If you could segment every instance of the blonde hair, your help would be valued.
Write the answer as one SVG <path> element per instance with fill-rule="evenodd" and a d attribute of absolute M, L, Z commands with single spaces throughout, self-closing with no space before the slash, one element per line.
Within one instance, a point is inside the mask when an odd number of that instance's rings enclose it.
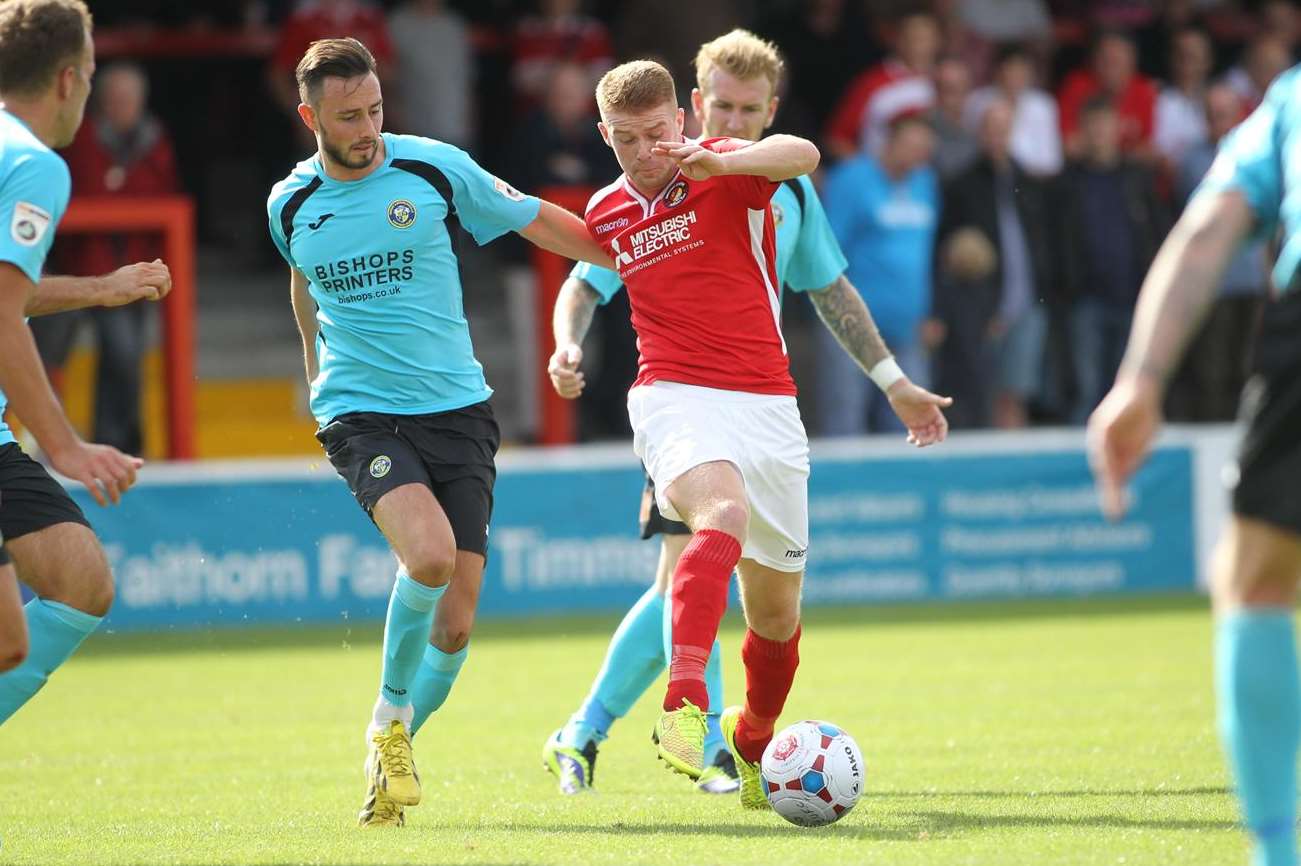
<path fill-rule="evenodd" d="M 601 117 L 606 117 L 610 111 L 638 111 L 658 107 L 668 103 L 677 108 L 677 98 L 675 84 L 669 71 L 662 64 L 649 60 L 636 60 L 619 65 L 605 73 L 597 84 L 596 98 Z"/>
<path fill-rule="evenodd" d="M 737 28 L 702 45 L 695 58 L 697 85 L 702 92 L 706 92 L 711 71 L 718 69 L 742 81 L 748 81 L 761 76 L 767 79 L 775 94 L 784 71 L 784 63 L 775 45 L 744 29 Z"/>
<path fill-rule="evenodd" d="M 949 237 L 943 247 L 942 256 L 946 272 L 956 279 L 966 281 L 982 280 L 992 275 L 998 266 L 998 254 L 992 243 L 982 230 L 969 226 L 957 230 Z"/>

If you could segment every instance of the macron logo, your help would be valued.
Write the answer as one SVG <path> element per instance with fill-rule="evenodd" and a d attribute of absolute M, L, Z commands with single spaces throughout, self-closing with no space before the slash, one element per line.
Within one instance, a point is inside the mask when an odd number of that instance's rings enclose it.
<path fill-rule="evenodd" d="M 595 230 L 597 234 L 603 234 L 621 228 L 625 227 L 631 223 L 630 219 L 626 217 L 620 217 L 620 218 L 603 223 L 596 226 Z"/>
<path fill-rule="evenodd" d="M 622 251 L 620 247 L 619 240 L 616 238 L 611 240 L 611 244 L 616 255 L 615 258 L 616 269 L 626 265 L 631 265 L 634 261 L 633 257 L 630 253 Z"/>

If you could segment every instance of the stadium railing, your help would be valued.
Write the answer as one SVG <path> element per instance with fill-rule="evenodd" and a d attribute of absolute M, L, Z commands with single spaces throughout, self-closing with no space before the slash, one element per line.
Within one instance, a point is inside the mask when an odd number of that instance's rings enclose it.
<path fill-rule="evenodd" d="M 82 197 L 73 199 L 59 226 L 60 234 L 135 231 L 157 231 L 164 238 L 164 260 L 172 273 L 173 290 L 161 303 L 163 322 L 163 349 L 167 423 L 167 457 L 172 460 L 192 460 L 195 456 L 195 321 L 196 296 L 194 208 L 192 200 L 184 195 L 155 197 Z"/>

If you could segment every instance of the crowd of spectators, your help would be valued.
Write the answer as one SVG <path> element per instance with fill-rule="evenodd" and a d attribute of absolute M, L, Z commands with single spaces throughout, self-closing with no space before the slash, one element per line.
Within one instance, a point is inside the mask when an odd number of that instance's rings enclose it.
<path fill-rule="evenodd" d="M 100 25 L 277 29 L 275 46 L 260 73 L 267 99 L 283 117 L 283 142 L 266 134 L 259 156 L 278 173 L 307 144 L 289 109 L 298 102 L 291 69 L 308 41 L 329 35 L 357 35 L 380 61 L 389 128 L 440 138 L 470 149 L 480 161 L 528 190 L 555 185 L 598 186 L 618 170 L 595 132 L 592 85 L 617 60 L 653 55 L 670 65 L 687 97 L 696 45 L 734 26 L 747 26 L 776 42 L 789 69 L 775 128 L 815 138 L 825 154 L 817 182 L 850 271 L 902 365 L 914 378 L 954 397 L 953 426 L 1014 428 L 1034 423 L 1081 424 L 1107 387 L 1119 363 L 1140 283 L 1162 239 L 1211 162 L 1219 139 L 1257 105 L 1271 80 L 1295 61 L 1301 18 L 1287 0 L 934 0 L 930 3 L 887 0 L 460 0 L 262 0 L 184 4 L 123 0 Z M 1245 248 L 1226 276 L 1224 291 L 1171 391 L 1169 413 L 1175 420 L 1220 421 L 1234 416 L 1255 320 L 1267 291 L 1266 240 Z M 894 418 L 836 345 L 812 330 L 816 360 L 800 379 L 815 396 L 811 432 L 829 436 L 890 429 Z M 87 134 L 111 146 L 120 140 L 96 122 Z M 628 358 L 613 346 L 597 355 Z"/>

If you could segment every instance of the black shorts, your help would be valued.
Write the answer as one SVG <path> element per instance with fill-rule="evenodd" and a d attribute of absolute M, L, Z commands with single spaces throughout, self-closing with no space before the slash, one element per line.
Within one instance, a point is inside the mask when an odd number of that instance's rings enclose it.
<path fill-rule="evenodd" d="M 81 509 L 62 486 L 48 472 L 43 466 L 24 453 L 16 443 L 8 443 L 0 447 L 0 544 L 60 523 L 75 523 L 90 527 Z"/>
<path fill-rule="evenodd" d="M 1234 514 L 1257 519 L 1301 535 L 1301 293 L 1294 293 L 1264 306 L 1252 374 L 1244 390 L 1241 413 L 1247 429 L 1239 450 L 1236 473 L 1232 473 L 1232 501 Z"/>
<path fill-rule="evenodd" d="M 691 531 L 685 523 L 665 518 L 661 513 L 656 502 L 654 482 L 647 474 L 644 488 L 640 511 L 640 538 L 649 539 L 657 534 L 674 535 L 690 535 Z"/>
<path fill-rule="evenodd" d="M 496 474 L 494 459 L 500 443 L 500 432 L 488 401 L 464 408 L 426 415 L 402 415 L 368 412 L 340 414 L 316 433 L 325 450 L 328 457 L 368 516 L 383 495 L 404 484 L 419 483 L 429 487 L 449 519 L 458 549 L 486 556 Z"/>

